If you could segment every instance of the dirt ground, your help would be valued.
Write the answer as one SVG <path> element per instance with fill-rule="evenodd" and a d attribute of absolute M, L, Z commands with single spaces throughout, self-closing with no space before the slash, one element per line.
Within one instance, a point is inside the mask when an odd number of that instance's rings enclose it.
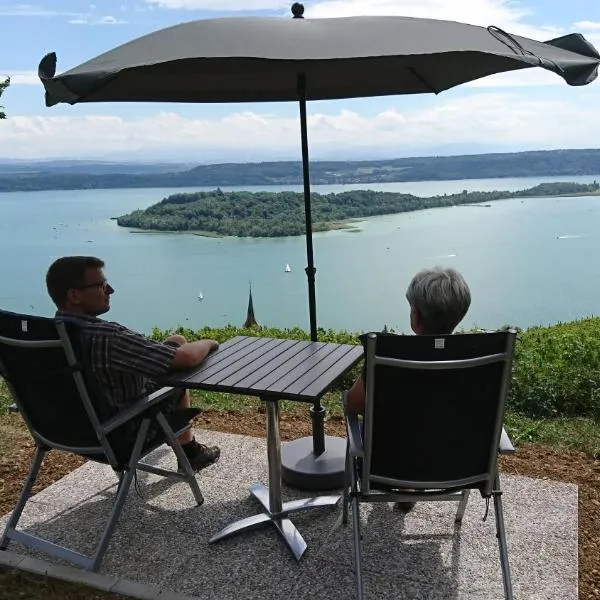
<path fill-rule="evenodd" d="M 500 458 L 501 472 L 574 483 L 579 486 L 579 598 L 585 600 L 600 600 L 600 462 L 580 452 L 562 451 L 539 445 L 520 445 L 515 455 Z M 18 423 L 16 415 L 9 415 L 0 419 L 0 514 L 5 514 L 13 507 L 29 466 L 33 445 L 25 430 Z M 265 414 L 259 411 L 245 413 L 230 411 L 206 410 L 196 422 L 197 427 L 264 438 L 265 432 Z M 57 452 L 51 452 L 42 470 L 35 491 L 41 490 L 84 462 L 76 457 Z M 310 435 L 311 425 L 308 415 L 282 413 L 280 426 L 282 439 L 286 440 Z M 327 421 L 326 428 L 329 435 L 345 435 L 342 419 L 333 417 Z M 58 595 L 43 594 L 45 598 L 67 598 L 67 593 Z M 112 594 L 106 598 L 118 598 Z"/>

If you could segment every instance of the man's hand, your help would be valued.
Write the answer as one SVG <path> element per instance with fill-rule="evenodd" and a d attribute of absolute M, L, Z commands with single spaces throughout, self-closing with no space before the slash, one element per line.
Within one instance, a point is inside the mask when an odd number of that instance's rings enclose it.
<path fill-rule="evenodd" d="M 202 362 L 208 355 L 212 351 L 218 349 L 219 345 L 217 341 L 213 340 L 199 340 L 197 341 L 184 343 L 178 348 L 171 364 L 171 370 L 185 370 L 193 368 Z"/>

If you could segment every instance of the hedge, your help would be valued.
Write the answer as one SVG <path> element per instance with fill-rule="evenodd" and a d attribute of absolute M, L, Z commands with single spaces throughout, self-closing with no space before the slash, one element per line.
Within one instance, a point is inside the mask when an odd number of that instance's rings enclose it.
<path fill-rule="evenodd" d="M 600 317 L 593 317 L 545 327 L 534 327 L 518 332 L 514 366 L 508 401 L 509 408 L 532 418 L 549 417 L 592 417 L 600 420 Z M 181 327 L 164 331 L 155 328 L 152 333 L 153 339 L 161 339 L 173 333 L 184 335 L 188 340 L 210 338 L 222 342 L 237 335 L 244 335 L 307 340 L 310 334 L 300 328 L 282 329 L 264 327 L 242 328 L 229 325 L 221 328 L 206 328 L 195 330 Z M 345 331 L 318 329 L 318 341 L 357 344 L 359 334 Z M 358 373 L 359 366 L 340 383 L 340 387 L 347 386 Z"/>

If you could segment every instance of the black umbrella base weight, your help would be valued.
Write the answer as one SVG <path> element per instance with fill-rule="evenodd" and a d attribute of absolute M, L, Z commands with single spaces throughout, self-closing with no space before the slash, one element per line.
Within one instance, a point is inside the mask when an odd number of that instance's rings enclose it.
<path fill-rule="evenodd" d="M 332 436 L 324 436 L 325 451 L 317 456 L 313 450 L 313 436 L 307 436 L 281 445 L 282 476 L 283 482 L 294 488 L 309 490 L 329 490 L 343 487 L 345 478 L 346 439 Z"/>

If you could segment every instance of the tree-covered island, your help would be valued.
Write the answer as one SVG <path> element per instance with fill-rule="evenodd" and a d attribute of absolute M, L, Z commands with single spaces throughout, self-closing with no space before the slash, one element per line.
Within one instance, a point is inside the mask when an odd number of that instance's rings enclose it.
<path fill-rule="evenodd" d="M 305 231 L 303 194 L 294 192 L 249 192 L 245 191 L 225 192 L 218 189 L 207 192 L 173 194 L 144 210 L 138 210 L 117 218 L 118 225 L 148 231 L 183 231 L 206 235 L 249 237 L 276 237 L 302 235 Z M 373 216 L 460 205 L 474 205 L 502 199 L 552 196 L 600 195 L 600 184 L 595 181 L 590 184 L 583 184 L 564 182 L 544 183 L 525 190 L 515 191 L 462 192 L 428 197 L 419 197 L 409 194 L 364 190 L 356 190 L 339 193 L 323 194 L 315 193 L 311 194 L 313 231 L 324 231 L 349 226 L 349 221 Z"/>

